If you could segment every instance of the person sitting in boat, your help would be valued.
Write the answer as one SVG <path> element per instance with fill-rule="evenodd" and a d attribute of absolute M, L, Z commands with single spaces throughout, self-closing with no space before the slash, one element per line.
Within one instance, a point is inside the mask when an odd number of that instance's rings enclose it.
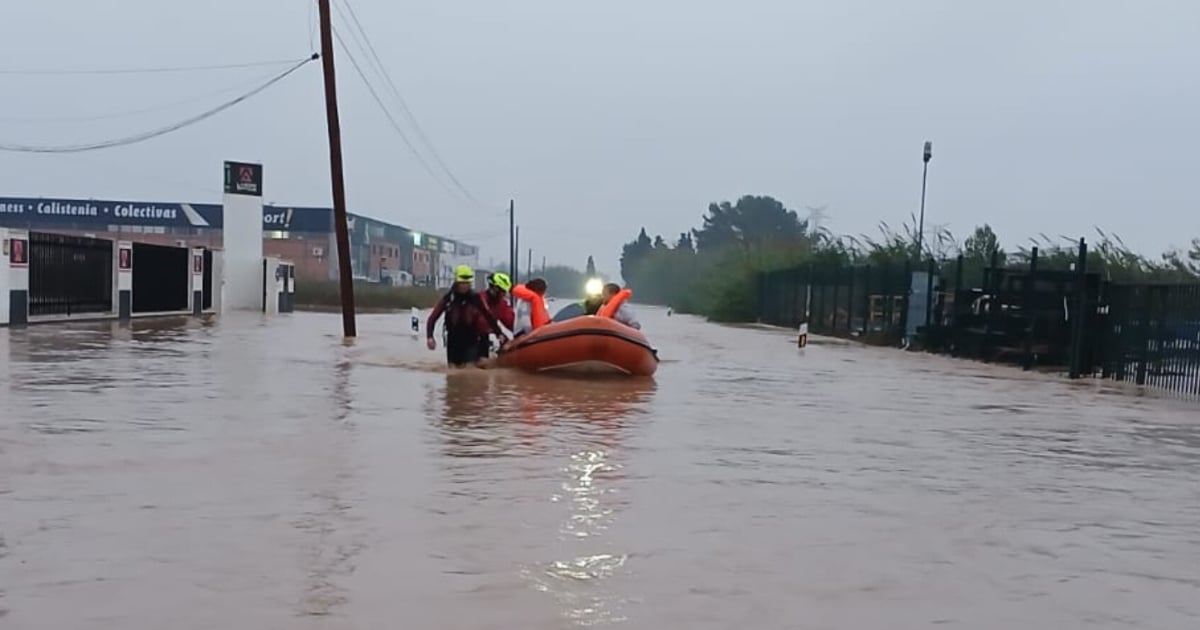
<path fill-rule="evenodd" d="M 583 315 L 596 315 L 602 306 L 604 301 L 603 288 L 602 280 L 598 278 L 592 278 L 585 284 L 585 296 L 581 303 Z"/>
<path fill-rule="evenodd" d="M 538 329 L 551 321 L 545 302 L 545 296 L 549 286 L 543 278 L 534 278 L 527 283 L 517 285 L 512 288 L 512 295 L 527 304 L 530 312 L 529 328 L 517 331 L 515 336 L 519 336 L 527 332 Z"/>
<path fill-rule="evenodd" d="M 597 314 L 602 316 L 606 315 L 627 326 L 640 330 L 641 326 L 628 304 L 628 300 L 632 293 L 630 289 L 624 289 L 616 283 L 608 283 L 604 285 L 602 294 L 603 303 Z"/>
<path fill-rule="evenodd" d="M 437 348 L 433 333 L 438 319 L 445 315 L 443 334 L 448 366 L 461 367 L 478 364 L 482 358 L 479 354 L 479 339 L 492 332 L 499 338 L 502 349 L 507 341 L 498 321 L 478 293 L 473 290 L 474 272 L 470 266 L 460 265 L 455 270 L 455 282 L 452 288 L 433 308 L 426 324 L 427 346 L 431 351 Z"/>
<path fill-rule="evenodd" d="M 505 329 L 515 332 L 515 314 L 507 298 L 507 294 L 512 288 L 512 280 L 508 275 L 502 272 L 488 273 L 487 280 L 488 287 L 479 294 L 487 307 Z M 485 333 L 479 340 L 479 358 L 488 358 L 491 353 L 491 342 L 490 335 Z"/>

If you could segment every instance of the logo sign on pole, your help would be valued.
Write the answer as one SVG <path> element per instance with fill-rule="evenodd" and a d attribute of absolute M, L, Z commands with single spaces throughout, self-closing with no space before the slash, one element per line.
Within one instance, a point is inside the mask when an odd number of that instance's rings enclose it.
<path fill-rule="evenodd" d="M 236 194 L 262 197 L 262 164 L 243 163 L 226 161 L 224 165 L 225 173 L 225 192 L 229 194 Z"/>
<path fill-rule="evenodd" d="M 198 274 L 203 274 L 203 256 L 200 254 L 193 254 L 193 273 Z"/>
<path fill-rule="evenodd" d="M 23 239 L 12 239 L 10 249 L 9 247 L 10 264 L 14 266 L 24 266 L 28 265 L 28 261 L 27 240 Z"/>
<path fill-rule="evenodd" d="M 125 248 L 123 247 L 119 249 L 118 266 L 119 271 L 130 271 L 132 267 L 132 253 L 131 248 Z"/>

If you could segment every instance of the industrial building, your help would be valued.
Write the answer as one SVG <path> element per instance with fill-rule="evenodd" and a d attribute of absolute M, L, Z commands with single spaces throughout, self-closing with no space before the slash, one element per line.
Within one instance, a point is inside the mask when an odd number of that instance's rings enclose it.
<path fill-rule="evenodd" d="M 0 227 L 89 237 L 114 241 L 127 240 L 143 243 L 220 250 L 223 246 L 224 208 L 219 204 L 208 204 L 43 198 L 0 198 Z M 478 247 L 356 214 L 348 215 L 352 275 L 358 280 L 396 285 L 450 286 L 454 267 L 461 264 L 478 267 Z M 332 208 L 264 205 L 262 209 L 263 254 L 292 262 L 299 282 L 335 281 L 338 273 Z"/>

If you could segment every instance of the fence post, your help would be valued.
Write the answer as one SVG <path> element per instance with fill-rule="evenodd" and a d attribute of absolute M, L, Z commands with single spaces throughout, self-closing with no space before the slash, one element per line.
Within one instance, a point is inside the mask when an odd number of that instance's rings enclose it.
<path fill-rule="evenodd" d="M 1027 370 L 1031 369 L 1034 363 L 1032 346 L 1036 325 L 1036 319 L 1032 305 L 1035 293 L 1036 278 L 1038 263 L 1038 247 L 1034 246 L 1031 251 L 1028 274 L 1025 281 L 1022 309 L 1026 320 L 1025 340 L 1023 345 L 1024 361 L 1023 369 Z"/>
<path fill-rule="evenodd" d="M 845 331 L 848 337 L 852 333 L 853 329 L 854 293 L 855 285 L 856 267 L 852 264 L 848 266 L 849 277 L 847 283 L 848 285 L 846 307 L 847 312 L 846 321 L 846 326 Z"/>
<path fill-rule="evenodd" d="M 832 281 L 832 296 L 831 300 L 832 306 L 832 321 L 831 332 L 836 335 L 838 331 L 838 326 L 839 320 L 837 311 L 838 311 L 841 275 L 841 266 L 839 261 L 833 268 Z"/>
<path fill-rule="evenodd" d="M 882 314 L 883 320 L 880 325 L 882 334 L 886 341 L 892 332 L 894 327 L 892 322 L 893 314 L 893 294 L 891 286 L 891 264 L 890 261 L 881 265 L 881 275 L 882 285 L 880 291 L 881 296 L 883 300 Z"/>
<path fill-rule="evenodd" d="M 900 294 L 901 300 L 901 309 L 899 326 L 900 330 L 900 340 L 902 341 L 908 338 L 908 332 L 907 328 L 910 302 L 912 297 L 912 284 L 913 260 L 906 257 L 903 269 L 901 292 Z"/>
<path fill-rule="evenodd" d="M 953 299 L 952 303 L 951 314 L 952 321 L 951 340 L 952 347 L 951 356 L 957 357 L 959 354 L 959 350 L 961 342 L 961 332 L 962 328 L 960 322 L 962 312 L 962 306 L 959 301 L 960 295 L 962 290 L 963 276 L 963 269 L 964 255 L 958 254 L 956 261 L 956 266 Z"/>
<path fill-rule="evenodd" d="M 872 288 L 872 267 L 868 263 L 864 268 L 863 276 L 864 280 L 863 295 L 863 311 L 861 335 L 865 338 L 869 333 L 871 313 L 871 304 L 870 299 Z"/>
<path fill-rule="evenodd" d="M 988 300 L 988 308 L 985 320 L 985 335 L 981 345 L 982 360 L 988 361 L 992 359 L 994 343 L 993 333 L 1000 316 L 1000 287 L 1002 275 L 999 268 L 999 250 L 993 250 L 991 257 L 990 267 L 985 270 L 985 294 Z"/>
<path fill-rule="evenodd" d="M 1083 343 L 1088 302 L 1086 281 L 1087 263 L 1087 245 L 1084 238 L 1079 239 L 1079 253 L 1076 271 L 1076 297 L 1075 318 L 1072 325 L 1069 378 L 1077 379 L 1081 376 L 1083 353 Z"/>
<path fill-rule="evenodd" d="M 924 327 L 927 340 L 932 322 L 933 310 L 935 302 L 933 293 L 934 289 L 934 275 L 937 270 L 935 260 L 930 256 L 927 265 L 926 303 Z"/>

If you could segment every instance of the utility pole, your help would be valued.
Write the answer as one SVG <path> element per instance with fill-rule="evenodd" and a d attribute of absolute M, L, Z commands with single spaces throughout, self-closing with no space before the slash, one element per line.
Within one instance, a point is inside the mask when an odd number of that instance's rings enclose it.
<path fill-rule="evenodd" d="M 528 248 L 527 267 L 527 276 L 526 274 L 527 281 L 532 275 L 532 248 Z"/>
<path fill-rule="evenodd" d="M 339 118 L 338 114 L 330 6 L 330 0 L 318 0 L 326 107 L 334 217 L 339 270 L 339 280 L 344 336 L 350 338 L 356 337 L 355 307 L 350 259 L 342 159 Z"/>
<path fill-rule="evenodd" d="M 545 274 L 546 268 L 546 257 L 544 256 L 543 255 L 541 269 L 543 275 Z"/>
<path fill-rule="evenodd" d="M 509 247 L 509 265 L 510 269 L 509 273 L 510 277 L 515 283 L 517 274 L 516 265 L 516 239 L 515 216 L 515 210 L 514 201 L 510 198 L 509 215 L 510 232 Z M 516 302 L 516 298 L 510 294 L 510 302 L 515 306 Z"/>

